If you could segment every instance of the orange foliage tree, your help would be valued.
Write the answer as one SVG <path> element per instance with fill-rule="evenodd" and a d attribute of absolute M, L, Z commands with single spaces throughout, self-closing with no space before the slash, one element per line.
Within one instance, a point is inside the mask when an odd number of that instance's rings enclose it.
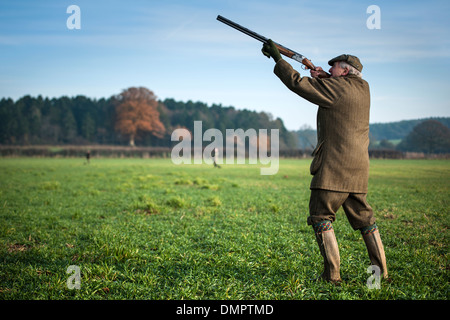
<path fill-rule="evenodd" d="M 143 87 L 131 87 L 121 92 L 119 95 L 115 96 L 116 108 L 116 116 L 115 129 L 122 134 L 129 136 L 129 144 L 134 147 L 136 135 L 141 131 L 151 132 L 154 135 L 161 138 L 165 132 L 165 128 L 159 118 L 159 113 L 157 109 L 158 103 L 153 92 Z"/>

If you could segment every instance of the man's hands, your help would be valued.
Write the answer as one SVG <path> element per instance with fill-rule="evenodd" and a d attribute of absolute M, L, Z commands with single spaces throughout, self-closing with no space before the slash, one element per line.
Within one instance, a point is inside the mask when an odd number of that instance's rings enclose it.
<path fill-rule="evenodd" d="M 273 58 L 275 62 L 277 62 L 281 59 L 281 55 L 278 49 L 275 45 L 271 39 L 269 39 L 268 42 L 263 44 L 262 52 L 265 56 L 269 58 L 271 57 Z"/>
<path fill-rule="evenodd" d="M 316 78 L 327 78 L 331 76 L 320 67 L 316 67 L 316 69 L 314 70 L 311 69 L 310 71 L 311 77 Z"/>

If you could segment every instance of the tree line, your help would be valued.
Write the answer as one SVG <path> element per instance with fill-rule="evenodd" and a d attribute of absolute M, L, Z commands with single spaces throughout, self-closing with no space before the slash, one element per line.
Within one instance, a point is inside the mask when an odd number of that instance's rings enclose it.
<path fill-rule="evenodd" d="M 172 99 L 158 100 L 153 92 L 146 88 L 131 87 L 118 94 L 108 98 L 94 99 L 81 95 L 73 97 L 45 98 L 40 95 L 36 97 L 27 95 L 15 101 L 10 98 L 1 98 L 0 103 L 0 144 L 9 145 L 83 145 L 88 144 L 111 145 L 133 145 L 163 147 L 170 147 L 175 143 L 171 141 L 171 132 L 177 128 L 186 128 L 193 133 L 194 121 L 202 121 L 203 131 L 212 128 L 219 129 L 224 135 L 226 129 L 279 129 L 280 149 L 298 148 L 295 134 L 287 130 L 280 118 L 274 119 L 269 113 L 244 110 L 238 110 L 231 106 L 227 107 L 215 104 L 211 106 L 201 102 L 183 102 Z"/>
<path fill-rule="evenodd" d="M 395 122 L 370 124 L 370 131 L 369 135 L 370 141 L 369 150 L 376 151 L 397 151 L 398 153 L 405 152 L 416 152 L 428 154 L 435 154 L 450 153 L 450 118 L 446 117 L 432 118 L 410 120 L 406 120 Z M 299 143 L 299 148 L 304 149 L 312 148 L 317 142 L 316 131 L 309 126 L 304 126 L 295 132 Z"/>
<path fill-rule="evenodd" d="M 288 131 L 280 118 L 274 119 L 270 113 L 245 110 L 238 110 L 231 106 L 226 107 L 219 104 L 208 105 L 202 102 L 189 101 L 185 102 L 172 99 L 159 100 L 151 90 L 141 87 L 132 87 L 108 98 L 94 99 L 83 96 L 51 98 L 25 96 L 15 101 L 10 98 L 1 98 L 0 103 L 0 144 L 5 145 L 118 145 L 138 145 L 144 147 L 172 147 L 176 142 L 171 142 L 171 134 L 174 129 L 185 128 L 192 133 L 194 129 L 194 121 L 202 121 L 202 129 L 217 128 L 225 135 L 226 129 L 279 129 L 280 150 L 290 150 L 299 149 L 307 152 L 313 149 L 317 142 L 316 131 L 306 125 L 295 131 Z M 389 150 L 430 153 L 450 153 L 450 118 L 431 118 L 370 125 L 370 150 Z"/>

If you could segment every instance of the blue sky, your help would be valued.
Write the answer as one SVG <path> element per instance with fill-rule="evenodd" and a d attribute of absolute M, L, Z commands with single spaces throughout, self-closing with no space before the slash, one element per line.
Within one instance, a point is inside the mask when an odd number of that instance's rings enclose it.
<path fill-rule="evenodd" d="M 282 119 L 288 129 L 295 130 L 305 125 L 315 128 L 316 107 L 290 92 L 273 73 L 274 63 L 260 53 L 261 43 L 217 21 L 218 14 L 228 18 L 307 56 L 315 64 L 328 70 L 327 60 L 343 53 L 358 55 L 364 67 L 363 76 L 371 86 L 371 123 L 442 116 L 450 116 L 450 88 L 448 79 L 450 72 L 450 23 L 448 19 L 450 1 L 403 1 L 359 0 L 235 1 L 157 1 L 153 0 L 101 1 L 60 0 L 20 1 L 1 0 L 0 5 L 0 97 L 20 98 L 25 95 L 54 97 L 83 95 L 93 98 L 109 97 L 131 86 L 143 86 L 153 91 L 159 99 L 171 98 L 184 101 L 189 100 L 266 112 Z M 65 24 L 70 15 L 66 11 L 71 4 L 79 5 L 81 12 L 81 29 L 69 30 Z M 365 11 L 372 4 L 379 6 L 381 14 L 381 29 L 368 30 L 366 22 L 370 15 Z M 286 58 L 302 75 L 309 76 L 297 62 Z"/>

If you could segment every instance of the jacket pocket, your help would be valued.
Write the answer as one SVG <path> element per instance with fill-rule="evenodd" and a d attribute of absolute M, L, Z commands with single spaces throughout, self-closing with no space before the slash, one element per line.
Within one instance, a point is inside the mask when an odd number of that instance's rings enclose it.
<path fill-rule="evenodd" d="M 310 169 L 310 173 L 311 175 L 315 175 L 319 169 L 322 163 L 322 153 L 323 145 L 325 141 L 321 141 L 314 150 L 312 154 L 312 156 L 314 156 L 312 163 L 311 161 Z"/>

